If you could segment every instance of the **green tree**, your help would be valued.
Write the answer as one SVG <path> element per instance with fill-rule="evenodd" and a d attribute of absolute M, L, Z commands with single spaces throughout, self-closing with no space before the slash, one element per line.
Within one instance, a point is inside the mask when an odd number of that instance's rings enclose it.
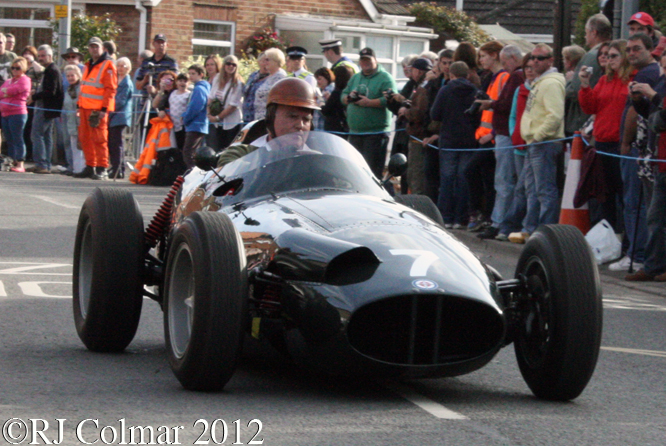
<path fill-rule="evenodd" d="M 476 46 L 479 46 L 493 39 L 486 32 L 479 28 L 472 17 L 468 16 L 465 12 L 456 10 L 452 8 L 444 6 L 440 6 L 435 3 L 419 2 L 408 6 L 410 13 L 415 16 L 418 22 L 422 23 L 431 28 L 438 34 L 444 34 L 455 40 L 469 42 Z"/>
<path fill-rule="evenodd" d="M 574 35 L 574 43 L 583 47 L 585 47 L 585 26 L 589 17 L 600 12 L 598 0 L 582 0 L 580 11 L 576 19 Z"/>
<path fill-rule="evenodd" d="M 656 26 L 660 27 L 663 33 L 666 28 L 666 3 L 662 0 L 640 0 L 639 5 L 640 10 L 648 13 L 654 18 Z"/>
<path fill-rule="evenodd" d="M 114 40 L 123 31 L 120 27 L 111 17 L 111 13 L 106 13 L 100 16 L 80 14 L 72 16 L 71 29 L 70 46 L 76 47 L 85 54 L 88 40 L 92 37 L 98 37 L 104 41 Z M 58 44 L 59 20 L 52 20 L 51 23 L 54 33 L 54 48 L 58 48 Z"/>

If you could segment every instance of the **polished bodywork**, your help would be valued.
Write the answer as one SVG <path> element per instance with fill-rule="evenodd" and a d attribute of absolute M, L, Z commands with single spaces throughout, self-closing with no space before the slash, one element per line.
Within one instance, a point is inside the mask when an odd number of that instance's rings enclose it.
<path fill-rule="evenodd" d="M 506 344 L 507 322 L 504 299 L 497 286 L 497 276 L 457 239 L 425 215 L 394 201 L 355 149 L 339 137 L 312 131 L 306 138 L 280 138 L 223 167 L 208 171 L 195 169 L 187 176 L 175 202 L 170 228 L 172 234 L 193 211 L 226 212 L 242 238 L 250 281 L 247 329 L 255 337 L 265 339 L 300 362 L 332 372 L 415 377 L 455 376 L 481 368 Z M 168 251 L 168 236 L 163 250 Z"/>

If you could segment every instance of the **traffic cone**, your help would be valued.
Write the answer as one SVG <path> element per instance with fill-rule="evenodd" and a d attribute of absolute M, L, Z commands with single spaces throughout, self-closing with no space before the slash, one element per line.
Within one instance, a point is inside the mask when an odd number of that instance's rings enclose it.
<path fill-rule="evenodd" d="M 585 235 L 590 229 L 590 219 L 588 205 L 587 203 L 576 209 L 573 204 L 576 191 L 580 178 L 584 144 L 581 137 L 580 132 L 575 132 L 572 144 L 570 159 L 568 165 L 560 216 L 559 223 L 564 224 L 572 225 L 576 227 Z"/>

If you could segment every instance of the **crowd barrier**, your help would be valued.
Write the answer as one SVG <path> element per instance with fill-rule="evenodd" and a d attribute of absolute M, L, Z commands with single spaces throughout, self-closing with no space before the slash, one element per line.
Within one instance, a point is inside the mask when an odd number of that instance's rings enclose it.
<path fill-rule="evenodd" d="M 138 159 L 144 147 L 143 138 L 136 138 L 136 132 L 141 130 L 141 122 L 146 112 L 143 108 L 145 103 L 146 96 L 134 94 L 134 110 L 131 112 L 132 116 L 132 123 L 125 135 L 126 143 L 126 151 L 126 155 L 131 155 L 134 159 Z M 500 147 L 466 148 L 449 148 L 440 147 L 430 144 L 426 144 L 431 148 L 443 151 L 467 151 L 471 152 L 501 150 L 519 149 L 531 146 L 573 140 L 574 136 L 523 145 L 516 145 Z M 388 133 L 398 133 L 406 129 L 396 129 L 394 130 L 375 132 L 341 132 L 331 131 L 327 132 L 341 136 L 353 136 L 372 135 Z M 645 160 L 645 158 L 610 153 L 597 150 L 597 154 L 604 156 L 608 156 L 628 160 Z M 74 113 L 73 111 L 57 110 L 28 106 L 27 108 L 35 110 L 52 111 L 59 111 L 62 113 Z M 666 160 L 656 159 L 650 158 L 649 161 L 660 163 L 666 162 Z M 418 142 L 422 143 L 424 141 L 414 136 L 409 137 Z M 16 105 L 4 102 L 0 101 L 0 104 Z M 242 121 L 238 124 L 246 124 L 250 121 Z M 586 146 L 590 144 L 584 139 L 582 139 Z"/>

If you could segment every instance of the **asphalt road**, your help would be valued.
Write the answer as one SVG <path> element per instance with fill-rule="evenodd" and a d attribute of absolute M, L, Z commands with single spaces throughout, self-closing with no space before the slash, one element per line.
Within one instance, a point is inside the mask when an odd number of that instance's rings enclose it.
<path fill-rule="evenodd" d="M 86 351 L 74 329 L 71 305 L 71 267 L 75 228 L 81 204 L 94 186 L 131 188 L 140 203 L 147 223 L 168 189 L 119 183 L 76 180 L 59 175 L 43 176 L 0 172 L 0 228 L 2 236 L 0 253 L 0 444 L 51 444 L 61 440 L 59 444 L 195 444 L 196 439 L 208 444 L 249 444 L 290 445 L 658 445 L 666 444 L 666 284 L 625 286 L 618 274 L 603 273 L 604 319 L 603 347 L 595 374 L 584 393 L 572 403 L 552 403 L 534 399 L 519 373 L 512 347 L 502 350 L 488 366 L 474 373 L 457 378 L 395 382 L 380 382 L 312 375 L 265 347 L 248 341 L 240 366 L 224 392 L 209 394 L 184 391 L 170 371 L 165 354 L 161 311 L 156 303 L 145 299 L 138 335 L 124 354 L 96 354 Z M 510 278 L 521 246 L 498 242 L 479 242 L 467 233 L 458 233 L 479 255 Z"/>

